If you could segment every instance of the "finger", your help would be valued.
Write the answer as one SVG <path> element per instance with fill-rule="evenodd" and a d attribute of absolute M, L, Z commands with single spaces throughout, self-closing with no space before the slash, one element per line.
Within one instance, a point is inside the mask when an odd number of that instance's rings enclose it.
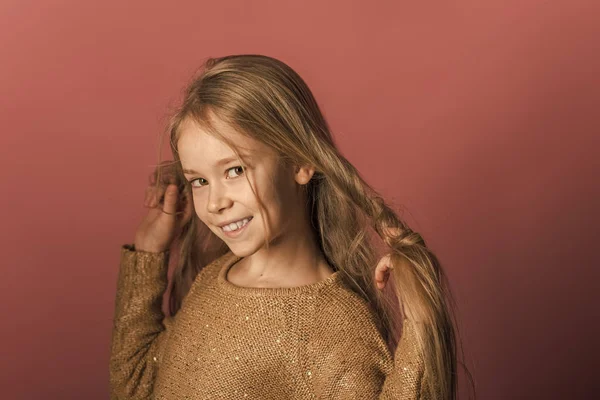
<path fill-rule="evenodd" d="M 391 262 L 389 255 L 382 258 L 379 262 L 376 268 L 375 273 L 375 277 L 376 285 L 378 289 L 383 289 L 389 279 L 391 266 L 390 262 Z"/>
<path fill-rule="evenodd" d="M 389 276 L 384 280 L 382 281 L 377 281 L 376 284 L 378 289 L 382 289 L 386 286 Z"/>
<path fill-rule="evenodd" d="M 189 221 L 192 216 L 194 212 L 194 207 L 193 200 L 191 195 L 188 191 L 184 191 L 182 200 L 183 202 L 183 206 L 182 225 L 184 225 Z"/>
<path fill-rule="evenodd" d="M 379 262 L 375 270 L 375 277 L 376 281 L 381 282 L 385 280 L 386 271 L 388 274 L 389 272 L 389 263 L 390 261 L 389 256 L 384 256 Z"/>
<path fill-rule="evenodd" d="M 178 195 L 177 186 L 173 184 L 169 184 L 166 189 L 162 209 L 167 214 L 175 215 L 177 209 L 177 205 Z"/>
<path fill-rule="evenodd" d="M 381 287 L 385 286 L 385 285 L 389 279 L 390 273 L 389 275 L 389 271 L 385 271 L 387 272 L 384 272 L 382 277 L 376 278 L 376 283 L 378 286 L 378 287 L 382 286 Z"/>
<path fill-rule="evenodd" d="M 160 180 L 161 184 L 167 185 L 176 182 L 177 171 L 175 167 L 176 167 L 175 163 L 171 160 L 165 160 L 160 164 L 156 167 L 155 174 L 155 180 L 156 176 L 160 176 Z"/>
<path fill-rule="evenodd" d="M 165 186 L 171 184 L 175 184 L 176 182 L 176 175 L 170 172 L 163 172 L 162 174 L 161 172 L 160 183 L 160 184 Z"/>
<path fill-rule="evenodd" d="M 158 200 L 157 193 L 159 189 L 155 186 L 152 186 L 149 197 L 149 204 L 147 204 L 151 207 L 156 207 L 158 203 Z"/>
<path fill-rule="evenodd" d="M 153 195 L 152 190 L 153 188 L 149 186 L 145 188 L 145 194 L 144 205 L 145 207 L 149 207 L 152 196 Z"/>
<path fill-rule="evenodd" d="M 151 197 L 151 204 L 149 204 L 153 207 L 162 207 L 163 202 L 164 198 L 164 195 L 168 185 L 164 185 L 162 184 L 156 185 L 156 184 L 152 186 L 153 189 L 153 193 Z"/>
<path fill-rule="evenodd" d="M 390 275 L 389 269 L 385 268 L 382 268 L 381 270 L 377 272 L 375 280 L 377 281 L 375 282 L 385 282 L 389 279 L 389 275 Z"/>

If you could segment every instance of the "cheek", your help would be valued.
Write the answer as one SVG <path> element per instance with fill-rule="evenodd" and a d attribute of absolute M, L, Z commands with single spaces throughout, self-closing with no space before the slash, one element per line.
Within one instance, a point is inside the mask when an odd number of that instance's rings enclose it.
<path fill-rule="evenodd" d="M 236 196 L 232 199 L 234 203 L 239 203 L 247 208 L 256 209 L 257 203 L 253 193 L 247 183 L 238 191 Z"/>
<path fill-rule="evenodd" d="M 273 189 L 268 190 L 261 198 L 264 207 L 263 211 L 268 215 L 268 222 L 271 228 L 278 232 L 286 222 L 293 210 L 288 209 L 289 205 L 283 193 L 277 191 Z M 257 211 L 258 209 L 258 203 L 257 205 Z"/>
<path fill-rule="evenodd" d="M 257 197 L 262 200 L 264 205 L 264 200 L 265 196 L 264 191 L 264 184 L 258 182 L 254 176 L 250 175 L 248 177 L 250 183 L 244 179 L 238 187 L 236 193 L 232 198 L 234 203 L 240 203 L 241 206 L 253 212 L 260 212 L 260 207 Z M 251 182 L 252 188 L 250 185 Z"/>
<path fill-rule="evenodd" d="M 198 195 L 199 194 L 194 194 L 193 199 L 193 205 L 194 211 L 198 217 L 202 222 L 206 223 L 206 218 L 207 212 L 205 204 L 205 200 L 202 199 L 202 196 Z"/>

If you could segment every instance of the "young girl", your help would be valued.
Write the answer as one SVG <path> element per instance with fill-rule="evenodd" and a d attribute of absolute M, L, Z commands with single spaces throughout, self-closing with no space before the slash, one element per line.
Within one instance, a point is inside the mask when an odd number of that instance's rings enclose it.
<path fill-rule="evenodd" d="M 259 55 L 237 55 L 208 60 L 200 74 L 189 84 L 182 104 L 168 125 L 174 162 L 159 165 L 147 189 L 145 206 L 151 208 L 135 234 L 134 243 L 122 245 L 110 361 L 111 399 L 387 399 L 454 399 L 456 395 L 456 351 L 451 297 L 443 271 L 420 235 L 401 221 L 336 148 L 328 126 L 308 86 L 292 69 L 279 60 Z M 162 314 L 161 301 L 168 284 L 167 269 L 172 255 L 176 261 L 169 300 L 170 317 Z M 378 260 L 376 238 L 385 242 L 387 255 Z"/>

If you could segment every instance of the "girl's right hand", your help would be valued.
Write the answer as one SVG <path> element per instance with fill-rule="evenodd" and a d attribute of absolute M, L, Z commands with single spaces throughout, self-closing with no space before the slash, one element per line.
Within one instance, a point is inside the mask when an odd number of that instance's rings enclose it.
<path fill-rule="evenodd" d="M 189 189 L 182 182 L 178 182 L 172 160 L 159 165 L 150 178 L 150 183 L 146 190 L 144 206 L 150 209 L 138 227 L 135 235 L 134 244 L 134 250 L 159 253 L 169 249 L 174 239 L 180 234 L 181 228 L 190 221 L 193 213 L 193 203 Z M 159 169 L 161 177 L 158 186 L 156 182 Z"/>

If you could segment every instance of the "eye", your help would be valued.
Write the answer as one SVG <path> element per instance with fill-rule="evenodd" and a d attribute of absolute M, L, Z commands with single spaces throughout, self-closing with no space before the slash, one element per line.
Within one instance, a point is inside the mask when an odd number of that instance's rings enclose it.
<path fill-rule="evenodd" d="M 231 179 L 232 178 L 236 178 L 243 174 L 245 170 L 245 167 L 241 166 L 235 166 L 237 167 L 233 167 L 226 170 L 227 174 L 227 178 Z M 198 178 L 194 179 L 189 181 L 189 182 L 192 187 L 196 187 L 196 188 L 204 186 L 208 184 L 208 182 L 203 178 Z M 194 183 L 197 182 L 197 184 Z"/>
<path fill-rule="evenodd" d="M 244 167 L 242 166 L 237 166 L 227 170 L 227 177 L 230 178 L 234 178 L 240 176 L 244 171 Z M 235 171 L 234 173 L 238 175 L 232 176 L 231 175 L 231 171 Z"/>
<path fill-rule="evenodd" d="M 202 187 L 202 186 L 206 185 L 206 180 L 203 178 L 199 178 L 189 181 L 189 182 L 192 187 Z M 197 180 L 200 184 L 199 185 L 195 185 L 194 182 L 196 182 Z M 202 181 L 204 182 L 199 182 Z"/>

